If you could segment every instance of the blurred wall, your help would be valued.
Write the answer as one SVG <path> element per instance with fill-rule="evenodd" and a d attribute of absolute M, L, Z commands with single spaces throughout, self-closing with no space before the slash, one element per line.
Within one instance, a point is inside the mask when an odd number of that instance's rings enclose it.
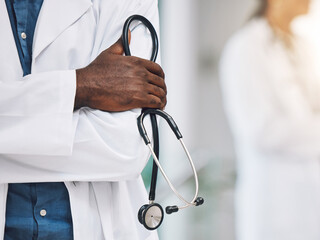
<path fill-rule="evenodd" d="M 234 31 L 242 25 L 249 17 L 255 6 L 255 0 L 160 0 L 161 39 L 162 49 L 162 65 L 166 73 L 166 80 L 168 87 L 168 103 L 166 111 L 172 115 L 178 124 L 187 145 L 199 170 L 200 186 L 200 195 L 205 198 L 205 205 L 198 208 L 191 208 L 172 215 L 166 215 L 164 222 L 159 231 L 161 240 L 181 239 L 188 240 L 200 240 L 204 239 L 231 240 L 235 239 L 234 234 L 233 209 L 233 193 L 235 178 L 234 154 L 232 144 L 232 140 L 223 111 L 219 86 L 217 69 L 220 54 L 226 41 Z M 190 199 L 193 197 L 194 185 L 190 169 L 183 152 L 176 140 L 165 125 L 161 123 L 162 132 L 161 159 L 170 176 L 179 187 L 180 191 Z M 181 204 L 173 195 L 160 177 L 157 199 L 163 206 Z"/>

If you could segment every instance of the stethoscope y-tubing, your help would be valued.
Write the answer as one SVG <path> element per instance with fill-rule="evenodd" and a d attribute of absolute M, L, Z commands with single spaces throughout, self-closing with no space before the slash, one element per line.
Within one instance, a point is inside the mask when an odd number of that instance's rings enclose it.
<path fill-rule="evenodd" d="M 155 62 L 157 58 L 159 46 L 158 39 L 156 32 L 152 24 L 144 17 L 140 15 L 133 15 L 128 18 L 124 24 L 122 35 L 122 44 L 124 48 L 124 52 L 126 56 L 131 56 L 129 45 L 129 28 L 131 23 L 135 20 L 137 20 L 141 22 L 149 29 L 152 40 L 152 44 L 153 46 L 152 50 L 152 54 L 149 60 Z M 151 113 L 150 116 L 152 127 L 153 139 L 154 143 L 153 146 L 153 150 L 157 158 L 159 159 L 159 134 L 157 120 L 155 114 Z M 158 168 L 157 163 L 153 161 L 152 175 L 149 196 L 149 201 L 155 201 L 156 186 L 157 182 Z M 147 111 L 147 109 L 143 109 L 143 112 Z"/>
<path fill-rule="evenodd" d="M 178 207 L 176 206 L 170 206 L 166 208 L 166 212 L 170 214 L 171 213 L 177 211 L 178 209 L 182 209 L 188 207 L 192 205 L 197 206 L 202 204 L 203 199 L 198 197 L 198 178 L 196 170 L 190 155 L 182 139 L 182 135 L 178 127 L 172 117 L 167 113 L 158 109 L 147 109 L 137 118 L 139 132 L 143 139 L 146 145 L 150 148 L 154 161 L 171 189 L 181 201 L 185 202 L 186 205 Z M 190 165 L 192 169 L 194 176 L 196 188 L 195 194 L 192 200 L 190 201 L 187 200 L 178 192 L 169 179 L 164 170 L 161 166 L 158 158 L 152 149 L 151 145 L 151 141 L 148 136 L 145 128 L 143 123 L 144 117 L 151 114 L 158 115 L 162 117 L 168 124 L 180 142 L 189 160 Z M 175 211 L 171 210 L 175 209 Z"/>

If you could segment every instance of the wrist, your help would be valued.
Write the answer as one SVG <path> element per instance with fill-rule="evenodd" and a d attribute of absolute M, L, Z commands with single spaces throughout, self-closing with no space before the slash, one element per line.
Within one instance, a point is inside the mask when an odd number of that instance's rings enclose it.
<path fill-rule="evenodd" d="M 74 110 L 76 110 L 82 107 L 88 106 L 88 97 L 86 84 L 86 76 L 84 67 L 83 69 L 80 69 L 76 70 L 76 92 L 75 97 Z"/>

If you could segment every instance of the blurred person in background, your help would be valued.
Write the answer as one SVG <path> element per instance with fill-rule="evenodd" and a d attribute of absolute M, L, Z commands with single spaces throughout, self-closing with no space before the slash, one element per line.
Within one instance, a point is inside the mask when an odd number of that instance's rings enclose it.
<path fill-rule="evenodd" d="M 250 21 L 230 39 L 224 50 L 220 64 L 220 77 L 226 112 L 234 138 L 237 157 L 238 176 L 236 190 L 236 231 L 238 240 L 320 240 L 320 234 L 320 113 L 320 64 L 314 50 L 308 41 L 294 32 L 291 22 L 298 16 L 307 14 L 309 10 L 309 0 L 260 0 L 261 6 L 254 18 Z"/>

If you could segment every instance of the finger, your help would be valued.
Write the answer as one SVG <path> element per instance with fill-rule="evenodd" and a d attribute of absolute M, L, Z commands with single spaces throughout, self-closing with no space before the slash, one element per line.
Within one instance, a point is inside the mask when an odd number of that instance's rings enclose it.
<path fill-rule="evenodd" d="M 161 89 L 160 90 L 150 89 L 150 92 L 152 92 L 152 93 L 148 93 L 148 86 L 147 88 L 146 86 L 145 91 L 140 91 L 135 94 L 132 102 L 132 106 L 133 106 L 136 108 L 150 108 L 163 109 L 165 106 L 167 102 L 166 96 L 165 96 Z"/>
<path fill-rule="evenodd" d="M 144 108 L 148 108 L 163 109 L 165 105 L 166 101 L 162 101 L 161 99 L 154 95 L 150 94 L 149 94 L 146 100 L 147 100 L 145 104 Z"/>
<path fill-rule="evenodd" d="M 164 79 L 154 74 L 150 73 L 147 78 L 148 78 L 148 83 L 149 83 L 156 86 L 161 88 L 165 93 L 166 95 L 167 93 L 167 89 Z"/>
<path fill-rule="evenodd" d="M 133 56 L 131 56 L 130 59 L 132 62 L 138 65 L 142 66 L 148 70 L 148 71 L 157 75 L 163 78 L 165 77 L 164 71 L 163 70 L 160 65 L 156 63 L 149 60 L 148 60 L 141 58 Z"/>
<path fill-rule="evenodd" d="M 122 42 L 122 35 L 114 44 L 107 49 L 108 52 L 114 54 L 119 55 L 123 55 L 124 51 L 123 45 Z M 131 37 L 131 32 L 132 31 L 128 30 L 128 39 L 130 45 Z"/>
<path fill-rule="evenodd" d="M 146 69 L 152 73 L 153 73 L 164 79 L 165 78 L 165 74 L 163 70 L 160 65 L 151 61 L 146 61 L 145 64 Z"/>
<path fill-rule="evenodd" d="M 162 100 L 163 102 L 166 97 L 166 92 L 161 88 L 155 85 L 151 84 L 149 84 L 147 88 L 148 94 L 154 95 L 155 96 L 159 98 L 160 98 L 161 102 Z"/>

